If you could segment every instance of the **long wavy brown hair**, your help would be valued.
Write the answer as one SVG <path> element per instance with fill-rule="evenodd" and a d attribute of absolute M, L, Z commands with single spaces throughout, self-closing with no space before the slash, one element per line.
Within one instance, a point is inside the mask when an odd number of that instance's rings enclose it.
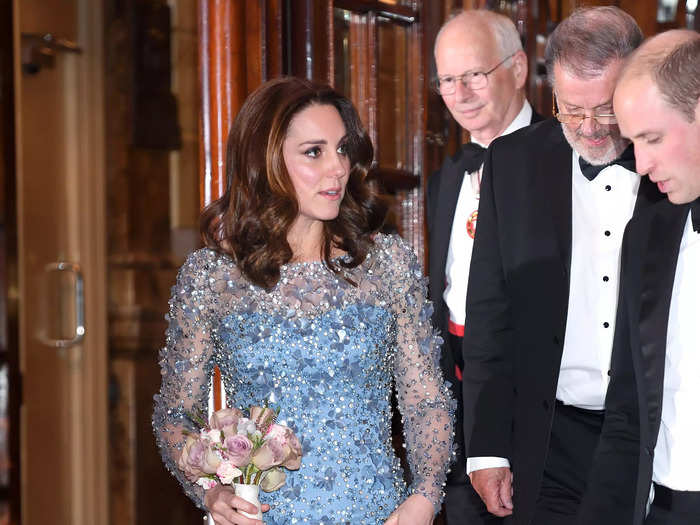
<path fill-rule="evenodd" d="M 365 179 L 373 157 L 372 144 L 351 101 L 329 87 L 294 77 L 283 77 L 265 83 L 249 95 L 235 119 L 228 138 L 226 163 L 227 189 L 223 196 L 206 207 L 200 216 L 200 230 L 206 246 L 231 256 L 245 276 L 252 282 L 269 290 L 279 281 L 281 266 L 291 261 L 293 253 L 287 241 L 287 235 L 299 212 L 296 194 L 284 162 L 282 150 L 291 120 L 302 110 L 312 105 L 330 105 L 336 108 L 346 128 L 346 147 L 351 171 L 337 218 L 324 222 L 321 254 L 326 265 L 334 273 L 341 274 L 342 268 L 354 268 L 364 260 L 373 242 L 373 235 L 382 227 L 387 211 L 386 201 Z M 347 252 L 348 258 L 332 259 L 334 248 Z"/>

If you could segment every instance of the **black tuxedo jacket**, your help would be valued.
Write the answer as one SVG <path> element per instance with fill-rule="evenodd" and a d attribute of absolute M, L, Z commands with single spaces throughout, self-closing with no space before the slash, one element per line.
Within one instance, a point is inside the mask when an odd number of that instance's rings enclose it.
<path fill-rule="evenodd" d="M 628 223 L 623 243 L 621 285 L 612 360 L 612 375 L 606 399 L 606 414 L 600 442 L 590 477 L 589 488 L 582 503 L 579 519 L 580 524 L 619 525 L 642 525 L 652 477 L 653 457 L 661 420 L 666 339 L 671 296 L 680 244 L 688 213 L 688 206 L 677 206 L 664 199 Z"/>
<path fill-rule="evenodd" d="M 429 294 L 434 306 L 432 320 L 433 326 L 438 328 L 442 334 L 447 334 L 448 309 L 442 297 L 446 286 L 446 276 L 445 271 L 454 216 L 459 195 L 467 166 L 471 164 L 473 154 L 462 146 L 455 155 L 446 158 L 441 168 L 428 179 L 426 195 L 426 218 L 429 236 Z M 462 369 L 462 352 L 456 353 L 442 352 L 442 367 L 447 379 L 455 384 L 454 365 L 458 364 Z M 541 121 L 542 117 L 533 111 L 531 124 Z"/>
<path fill-rule="evenodd" d="M 495 140 L 488 151 L 483 173 L 478 223 L 468 285 L 463 374 L 464 426 L 468 456 L 497 456 L 509 459 L 514 475 L 514 523 L 530 524 L 540 488 L 551 428 L 556 389 L 560 367 L 568 309 L 572 221 L 572 150 L 563 135 L 560 124 L 553 118 Z M 656 186 L 642 178 L 634 213 L 661 198 Z"/>

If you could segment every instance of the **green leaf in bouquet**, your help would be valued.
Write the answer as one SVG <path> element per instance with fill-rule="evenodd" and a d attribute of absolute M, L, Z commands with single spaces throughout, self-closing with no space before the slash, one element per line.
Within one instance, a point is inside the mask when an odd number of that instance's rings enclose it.
<path fill-rule="evenodd" d="M 206 418 L 202 412 L 198 410 L 195 411 L 186 411 L 185 414 L 188 418 L 192 422 L 199 426 L 201 428 L 208 428 L 208 422 Z"/>

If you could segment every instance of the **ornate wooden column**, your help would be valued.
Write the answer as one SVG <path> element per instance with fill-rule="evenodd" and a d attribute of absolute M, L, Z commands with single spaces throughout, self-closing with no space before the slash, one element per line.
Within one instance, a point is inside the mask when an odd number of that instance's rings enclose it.
<path fill-rule="evenodd" d="M 227 136 L 232 121 L 247 95 L 264 81 L 282 72 L 282 0 L 233 1 L 229 0 L 200 0 L 198 7 L 199 47 L 199 73 L 201 89 L 200 130 L 200 197 L 203 206 L 218 198 L 226 190 L 225 153 Z"/>
<path fill-rule="evenodd" d="M 198 0 L 198 22 L 199 44 L 198 63 L 201 92 L 200 123 L 200 198 L 202 207 L 219 198 L 226 190 L 226 146 L 229 129 L 238 111 L 248 94 L 268 79 L 282 73 L 282 0 L 233 1 L 229 0 Z M 214 377 L 214 406 L 219 409 L 222 404 L 220 392 L 220 374 L 217 367 Z"/>

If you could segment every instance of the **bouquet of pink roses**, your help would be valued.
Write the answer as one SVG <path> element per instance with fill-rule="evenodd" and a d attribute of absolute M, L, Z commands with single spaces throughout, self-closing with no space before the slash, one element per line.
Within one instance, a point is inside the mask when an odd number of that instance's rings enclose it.
<path fill-rule="evenodd" d="M 268 407 L 251 406 L 246 413 L 235 408 L 224 408 L 213 413 L 207 425 L 202 418 L 192 417 L 203 426 L 198 434 L 189 434 L 177 464 L 188 479 L 208 490 L 218 483 L 225 484 L 255 485 L 267 492 L 275 491 L 285 484 L 286 475 L 282 469 L 295 470 L 300 468 L 302 451 L 299 440 L 290 428 L 275 423 L 278 412 Z"/>

